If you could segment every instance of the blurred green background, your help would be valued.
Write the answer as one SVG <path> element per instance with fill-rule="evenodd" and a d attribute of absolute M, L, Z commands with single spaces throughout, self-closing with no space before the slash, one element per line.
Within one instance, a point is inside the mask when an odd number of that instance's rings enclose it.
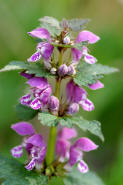
<path fill-rule="evenodd" d="M 86 119 L 98 119 L 102 124 L 102 128 L 105 138 L 105 142 L 101 143 L 98 138 L 93 138 L 100 147 L 98 150 L 87 155 L 88 163 L 103 179 L 107 185 L 123 185 L 123 123 L 122 119 L 123 111 L 123 97 L 122 99 L 123 91 L 123 0 L 50 0 L 46 1 L 42 0 L 0 0 L 0 69 L 12 60 L 26 60 L 35 50 L 36 42 L 26 34 L 37 26 L 38 26 L 38 19 L 46 15 L 55 17 L 59 19 L 66 18 L 70 19 L 75 17 L 78 18 L 91 18 L 92 20 L 88 25 L 87 29 L 95 33 L 101 37 L 100 42 L 92 46 L 92 54 L 94 54 L 100 63 L 110 65 L 119 68 L 120 72 L 106 77 L 102 80 L 105 84 L 105 88 L 97 91 L 89 91 L 89 98 L 94 102 L 96 109 L 91 113 L 82 112 Z M 9 149 L 20 142 L 20 138 L 10 129 L 10 125 L 18 121 L 16 117 L 14 107 L 19 98 L 23 94 L 25 86 L 24 81 L 18 74 L 17 72 L 0 73 L 0 152 L 10 157 Z"/>

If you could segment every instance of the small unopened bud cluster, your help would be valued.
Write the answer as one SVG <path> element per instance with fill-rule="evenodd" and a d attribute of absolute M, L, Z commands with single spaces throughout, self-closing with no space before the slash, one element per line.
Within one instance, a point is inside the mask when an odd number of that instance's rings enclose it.
<path fill-rule="evenodd" d="M 58 74 L 61 76 L 71 75 L 75 75 L 76 73 L 75 67 L 71 64 L 72 65 L 68 66 L 65 64 L 64 64 L 60 66 L 58 70 Z"/>

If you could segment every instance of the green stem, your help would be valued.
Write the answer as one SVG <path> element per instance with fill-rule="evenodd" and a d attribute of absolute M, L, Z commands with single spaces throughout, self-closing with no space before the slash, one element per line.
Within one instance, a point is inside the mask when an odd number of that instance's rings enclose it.
<path fill-rule="evenodd" d="M 63 51 L 64 53 L 63 48 L 59 54 L 59 60 L 58 67 L 62 65 L 63 61 Z"/>
<path fill-rule="evenodd" d="M 56 138 L 57 131 L 57 127 L 51 127 L 50 129 L 49 138 L 47 150 L 46 161 L 47 166 L 49 166 L 54 160 L 55 152 Z M 56 82 L 55 95 L 59 100 L 60 98 L 60 89 L 61 79 L 57 78 L 59 79 L 56 79 Z"/>

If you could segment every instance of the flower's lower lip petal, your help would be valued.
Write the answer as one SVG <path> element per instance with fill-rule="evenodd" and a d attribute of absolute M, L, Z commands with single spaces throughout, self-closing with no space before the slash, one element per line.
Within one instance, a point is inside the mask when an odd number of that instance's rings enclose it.
<path fill-rule="evenodd" d="M 88 87 L 93 90 L 96 90 L 104 87 L 104 85 L 105 84 L 101 83 L 98 79 L 97 82 L 93 84 L 88 84 Z"/>
<path fill-rule="evenodd" d="M 89 171 L 88 166 L 82 159 L 78 164 L 77 166 L 78 170 L 82 173 L 87 173 Z"/>
<path fill-rule="evenodd" d="M 23 154 L 23 149 L 21 145 L 20 145 L 18 146 L 17 146 L 11 149 L 11 153 L 14 158 L 20 158 Z"/>
<path fill-rule="evenodd" d="M 40 52 L 35 52 L 37 53 L 34 53 L 31 57 L 26 60 L 29 62 L 35 62 L 41 59 L 41 55 Z"/>
<path fill-rule="evenodd" d="M 31 102 L 30 106 L 32 109 L 37 110 L 41 108 L 42 106 L 42 104 L 39 99 L 40 98 L 36 98 Z"/>
<path fill-rule="evenodd" d="M 85 54 L 84 60 L 86 63 L 93 64 L 97 62 L 97 59 L 91 55 L 87 54 L 86 56 Z"/>
<path fill-rule="evenodd" d="M 26 94 L 26 95 L 21 97 L 20 99 L 20 103 L 23 105 L 28 105 L 26 106 L 30 105 L 31 101 L 32 101 L 31 96 L 31 94 Z"/>
<path fill-rule="evenodd" d="M 35 159 L 32 159 L 29 164 L 28 164 L 24 167 L 29 171 L 31 171 L 35 166 Z"/>
<path fill-rule="evenodd" d="M 94 104 L 88 99 L 86 99 L 82 101 L 81 100 L 80 104 L 85 111 L 90 111 L 94 110 Z"/>

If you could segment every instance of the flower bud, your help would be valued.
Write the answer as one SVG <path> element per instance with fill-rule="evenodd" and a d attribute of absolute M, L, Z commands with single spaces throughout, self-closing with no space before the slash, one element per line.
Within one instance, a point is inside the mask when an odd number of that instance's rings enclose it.
<path fill-rule="evenodd" d="M 63 39 L 63 43 L 66 44 L 70 44 L 70 38 L 71 37 L 67 36 Z"/>
<path fill-rule="evenodd" d="M 53 67 L 52 69 L 51 67 L 51 71 L 50 69 L 51 74 L 56 74 L 57 69 Z"/>
<path fill-rule="evenodd" d="M 72 115 L 78 112 L 79 110 L 79 104 L 77 103 L 72 103 L 68 108 L 67 114 Z"/>
<path fill-rule="evenodd" d="M 59 101 L 57 97 L 53 96 L 50 97 L 49 106 L 50 110 L 54 112 L 54 111 L 58 111 L 59 107 Z"/>
<path fill-rule="evenodd" d="M 75 69 L 73 65 L 70 65 L 68 68 L 68 75 L 75 75 L 76 73 Z"/>
<path fill-rule="evenodd" d="M 60 66 L 58 70 L 58 72 L 60 76 L 65 76 L 68 72 L 68 68 L 66 64 L 64 64 Z"/>

